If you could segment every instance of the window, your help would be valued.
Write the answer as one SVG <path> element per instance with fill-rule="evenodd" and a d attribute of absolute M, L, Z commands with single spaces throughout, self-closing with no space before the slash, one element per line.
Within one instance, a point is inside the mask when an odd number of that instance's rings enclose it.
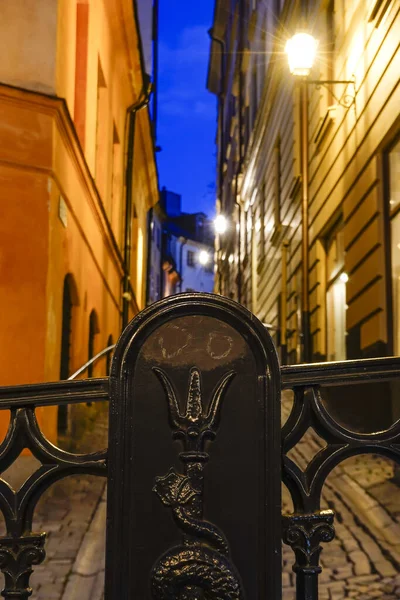
<path fill-rule="evenodd" d="M 63 380 L 68 379 L 70 372 L 70 356 L 71 336 L 72 314 L 72 299 L 70 286 L 69 275 L 67 275 L 64 280 L 63 293 L 62 318 L 62 329 L 61 350 L 60 373 L 60 379 Z"/>
<path fill-rule="evenodd" d="M 258 82 L 257 71 L 256 66 L 252 69 L 251 80 L 251 129 L 253 129 L 255 124 L 257 114 L 259 99 Z"/>
<path fill-rule="evenodd" d="M 62 316 L 61 352 L 60 367 L 60 379 L 63 380 L 67 379 L 70 375 L 70 355 L 72 324 L 72 307 L 73 307 L 70 281 L 70 277 L 68 274 L 64 280 L 63 293 Z M 58 409 L 58 433 L 66 433 L 68 428 L 68 406 L 60 406 Z"/>
<path fill-rule="evenodd" d="M 195 263 L 194 260 L 194 252 L 189 250 L 187 252 L 187 265 L 193 267 Z"/>
<path fill-rule="evenodd" d="M 335 225 L 326 242 L 326 277 L 327 281 L 326 292 L 327 314 L 327 360 L 333 361 L 346 360 L 346 286 L 347 276 L 344 272 L 344 241 L 343 230 L 341 221 Z"/>
<path fill-rule="evenodd" d="M 274 221 L 275 229 L 279 228 L 281 221 L 281 155 L 281 143 L 279 135 L 274 148 Z"/>
<path fill-rule="evenodd" d="M 245 243 L 245 256 L 249 257 L 251 256 L 252 236 L 252 225 L 253 227 L 252 218 L 252 214 L 251 209 L 249 209 L 244 213 L 245 217 L 245 237 L 244 235 Z"/>
<path fill-rule="evenodd" d="M 107 195 L 107 167 L 108 145 L 110 141 L 108 133 L 108 118 L 109 114 L 108 99 L 108 91 L 100 59 L 98 58 L 97 93 L 97 110 L 96 133 L 96 146 L 95 169 L 95 178 L 97 187 L 104 203 Z"/>
<path fill-rule="evenodd" d="M 265 256 L 265 245 L 266 241 L 265 228 L 266 225 L 265 220 L 265 210 L 266 196 L 267 192 L 266 191 L 266 186 L 264 182 L 262 190 L 260 201 L 260 257 L 262 260 Z"/>
<path fill-rule="evenodd" d="M 388 187 L 387 189 L 390 217 L 391 241 L 391 262 L 392 284 L 393 318 L 393 331 L 394 355 L 400 354 L 400 138 L 392 149 L 388 153 L 386 157 L 386 178 Z"/>
<path fill-rule="evenodd" d="M 121 172 L 121 146 L 115 122 L 113 124 L 113 136 L 112 159 L 111 188 L 111 201 L 109 209 L 109 215 L 110 221 L 115 231 L 119 230 L 119 224 L 114 224 L 114 217 L 118 214 L 115 209 L 122 203 Z"/>
<path fill-rule="evenodd" d="M 62 310 L 61 341 L 60 364 L 60 379 L 67 379 L 71 374 L 71 350 L 73 330 L 73 323 L 74 319 L 73 314 L 74 307 L 79 304 L 77 289 L 73 276 L 71 274 L 67 274 L 64 279 L 63 287 Z M 57 425 L 59 434 L 67 433 L 68 427 L 68 406 L 60 406 L 58 409 Z"/>
<path fill-rule="evenodd" d="M 89 14 L 89 4 L 85 2 L 78 2 L 76 10 L 76 45 L 75 68 L 75 88 L 74 111 L 74 121 L 77 134 L 83 149 L 85 148 L 86 103 L 87 77 L 88 38 Z"/>

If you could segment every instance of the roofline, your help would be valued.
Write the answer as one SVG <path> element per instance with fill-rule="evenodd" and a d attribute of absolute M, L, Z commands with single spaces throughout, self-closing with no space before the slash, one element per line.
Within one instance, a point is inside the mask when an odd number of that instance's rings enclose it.
<path fill-rule="evenodd" d="M 211 70 L 212 64 L 215 59 L 216 53 L 219 48 L 218 42 L 213 41 L 210 36 L 210 56 L 208 64 L 206 87 L 211 93 L 218 94 L 219 90 L 219 85 L 217 90 L 215 84 L 212 83 Z M 226 2 L 226 0 L 215 0 L 214 9 L 213 20 L 211 30 L 216 30 L 217 35 L 223 35 L 223 31 L 219 31 L 224 27 L 223 11 L 221 5 L 221 4 Z M 220 61 L 218 61 L 217 69 L 220 70 Z"/>

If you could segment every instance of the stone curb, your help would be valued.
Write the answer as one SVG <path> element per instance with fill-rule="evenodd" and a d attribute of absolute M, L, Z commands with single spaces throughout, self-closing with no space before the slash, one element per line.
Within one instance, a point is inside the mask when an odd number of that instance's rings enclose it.
<path fill-rule="evenodd" d="M 94 512 L 92 520 L 84 536 L 71 572 L 68 577 L 61 600 L 101 600 L 104 594 L 105 548 L 106 508 L 106 493 L 104 491 Z"/>

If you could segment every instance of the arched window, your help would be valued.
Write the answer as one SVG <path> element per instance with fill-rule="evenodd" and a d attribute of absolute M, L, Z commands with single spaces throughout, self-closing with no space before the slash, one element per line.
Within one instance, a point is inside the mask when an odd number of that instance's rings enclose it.
<path fill-rule="evenodd" d="M 88 350 L 88 360 L 94 357 L 95 353 L 95 336 L 99 331 L 98 318 L 95 310 L 92 310 L 89 317 L 89 327 Z M 94 366 L 93 363 L 88 366 L 88 377 L 93 377 L 93 370 Z"/>
<path fill-rule="evenodd" d="M 111 351 L 107 354 L 106 367 L 106 375 L 108 376 L 110 375 L 111 363 L 112 356 L 113 352 Z M 109 335 L 107 342 L 107 347 L 114 345 L 113 344 L 113 336 L 111 335 Z"/>
<path fill-rule="evenodd" d="M 85 148 L 86 107 L 87 76 L 88 56 L 89 12 L 89 5 L 88 0 L 78 0 L 76 8 L 76 46 L 75 69 L 75 91 L 74 114 L 74 121 L 77 134 L 81 143 L 82 148 Z"/>
<path fill-rule="evenodd" d="M 63 291 L 62 312 L 61 350 L 60 357 L 60 380 L 67 379 L 71 373 L 71 347 L 72 325 L 72 320 L 73 306 L 78 304 L 77 292 L 73 278 L 71 274 L 67 274 L 64 279 Z M 58 433 L 65 433 L 68 428 L 68 406 L 60 406 L 58 410 Z"/>
<path fill-rule="evenodd" d="M 62 318 L 61 356 L 60 367 L 60 379 L 63 380 L 68 378 L 70 374 L 70 355 L 71 337 L 72 315 L 72 300 L 70 287 L 69 276 L 67 275 L 64 280 L 63 293 Z"/>

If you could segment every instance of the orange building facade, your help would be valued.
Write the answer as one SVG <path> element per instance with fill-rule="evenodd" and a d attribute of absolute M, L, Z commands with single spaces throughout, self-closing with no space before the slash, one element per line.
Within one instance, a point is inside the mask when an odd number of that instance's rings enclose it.
<path fill-rule="evenodd" d="M 144 305 L 146 295 L 147 211 L 158 201 L 158 186 L 150 118 L 146 105 L 136 113 L 127 109 L 138 105 L 146 87 L 141 43 L 134 3 L 130 0 L 16 0 L 0 6 L 0 45 L 5 58 L 0 68 L 0 385 L 41 382 L 65 378 L 81 366 L 92 356 L 116 340 L 121 330 L 123 305 L 130 319 Z M 57 413 L 55 409 L 38 409 L 38 417 L 44 431 L 53 441 L 57 434 Z M 104 361 L 94 368 L 90 375 L 105 375 Z M 127 194 L 128 187 L 132 190 L 129 209 Z M 133 142 L 129 158 L 129 131 Z M 126 215 L 131 215 L 130 223 L 126 224 Z"/>

